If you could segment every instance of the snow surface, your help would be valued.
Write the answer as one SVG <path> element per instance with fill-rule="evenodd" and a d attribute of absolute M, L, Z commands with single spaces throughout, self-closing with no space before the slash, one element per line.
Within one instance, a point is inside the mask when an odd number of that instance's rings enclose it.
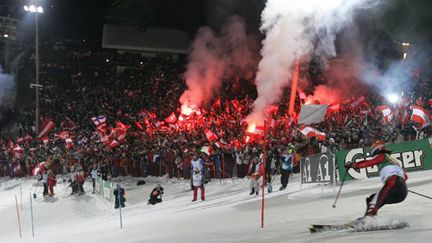
<path fill-rule="evenodd" d="M 307 227 L 314 223 L 345 223 L 363 215 L 365 208 L 365 197 L 380 189 L 381 183 L 378 178 L 346 182 L 336 207 L 332 208 L 338 188 L 330 185 L 300 184 L 298 175 L 293 175 L 286 190 L 278 191 L 279 183 L 275 183 L 273 193 L 266 194 L 265 211 L 265 229 L 260 228 L 261 210 L 261 196 L 249 196 L 249 181 L 245 179 L 235 179 L 215 180 L 206 185 L 206 201 L 191 202 L 192 194 L 190 190 L 189 181 L 169 180 L 165 178 L 146 178 L 146 185 L 136 186 L 137 178 L 123 178 L 122 185 L 126 191 L 126 207 L 122 209 L 123 217 L 123 229 L 120 229 L 119 211 L 114 209 L 112 204 L 106 203 L 99 197 L 91 193 L 91 182 L 86 183 L 85 188 L 87 193 L 81 196 L 68 196 L 71 190 L 61 181 L 55 188 L 56 194 L 54 198 L 42 198 L 41 191 L 33 202 L 35 226 L 35 238 L 31 233 L 29 198 L 35 189 L 40 190 L 40 185 L 35 187 L 36 178 L 6 180 L 0 177 L 0 243 L 26 242 L 67 243 L 101 242 L 110 243 L 128 242 L 132 243 L 151 242 L 296 242 L 330 242 L 334 243 L 361 242 L 428 242 L 432 236 L 432 200 L 410 193 L 404 202 L 397 204 L 384 206 L 380 211 L 379 222 L 405 221 L 411 224 L 409 228 L 399 230 L 368 232 L 330 232 L 310 234 Z M 416 192 L 432 196 L 432 171 L 409 173 L 408 188 Z M 162 204 L 150 206 L 146 204 L 150 192 L 157 183 L 161 183 L 165 190 Z M 19 239 L 15 194 L 20 204 L 20 183 L 22 183 L 23 200 L 21 216 L 23 238 Z"/>

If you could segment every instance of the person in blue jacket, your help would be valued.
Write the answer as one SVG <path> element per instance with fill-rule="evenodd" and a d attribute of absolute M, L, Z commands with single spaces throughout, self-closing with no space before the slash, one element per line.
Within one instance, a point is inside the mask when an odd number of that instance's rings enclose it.
<path fill-rule="evenodd" d="M 284 190 L 287 186 L 289 179 L 290 174 L 292 173 L 294 157 L 293 154 L 293 150 L 292 148 L 288 148 L 282 153 L 281 158 L 281 185 L 280 190 Z"/>

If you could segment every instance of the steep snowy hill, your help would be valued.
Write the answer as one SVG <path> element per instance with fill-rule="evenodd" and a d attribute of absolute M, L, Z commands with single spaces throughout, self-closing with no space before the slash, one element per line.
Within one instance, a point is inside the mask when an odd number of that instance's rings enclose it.
<path fill-rule="evenodd" d="M 274 193 L 266 194 L 265 211 L 265 229 L 260 229 L 261 207 L 261 196 L 249 195 L 249 181 L 245 179 L 213 181 L 206 185 L 206 201 L 191 202 L 192 194 L 188 181 L 169 180 L 162 178 L 146 178 L 146 185 L 136 186 L 137 178 L 124 178 L 121 184 L 126 190 L 126 207 L 122 209 L 123 229 L 120 229 L 119 214 L 112 204 L 106 203 L 99 197 L 91 194 L 91 186 L 88 182 L 85 188 L 87 193 L 81 196 L 68 196 L 71 190 L 63 183 L 59 183 L 56 188 L 56 197 L 43 199 L 40 192 L 33 204 L 35 228 L 35 238 L 31 234 L 31 220 L 29 197 L 34 191 L 35 179 L 15 179 L 6 181 L 3 177 L 0 187 L 0 242 L 50 242 L 63 243 L 104 242 L 108 243 L 127 242 L 253 242 L 321 242 L 343 243 L 354 242 L 429 242 L 432 231 L 432 200 L 410 193 L 404 202 L 394 205 L 386 205 L 380 211 L 378 220 L 382 222 L 405 221 L 411 224 L 409 228 L 399 230 L 368 232 L 328 232 L 316 234 L 310 234 L 307 228 L 311 223 L 344 223 L 363 215 L 365 208 L 365 197 L 379 189 L 382 185 L 378 178 L 346 182 L 336 208 L 332 207 L 338 187 L 318 185 L 300 185 L 299 176 L 295 175 L 285 191 L 278 191 L 279 184 L 274 185 Z M 432 171 L 409 173 L 408 186 L 410 190 L 432 196 Z M 146 202 L 150 192 L 158 182 L 166 189 L 162 204 L 148 206 Z M 23 201 L 21 216 L 23 239 L 19 239 L 15 194 L 20 204 L 20 184 L 22 185 Z"/>

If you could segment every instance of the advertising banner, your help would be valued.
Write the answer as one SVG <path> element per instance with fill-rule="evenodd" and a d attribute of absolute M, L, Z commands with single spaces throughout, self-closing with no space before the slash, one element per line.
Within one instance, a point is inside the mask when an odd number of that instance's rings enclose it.
<path fill-rule="evenodd" d="M 334 167 L 333 156 L 329 153 L 321 153 L 317 154 L 303 158 L 301 158 L 300 162 L 302 183 L 320 183 L 333 182 L 334 178 L 334 172 L 333 174 Z"/>
<path fill-rule="evenodd" d="M 391 157 L 400 162 L 403 168 L 408 172 L 422 170 L 428 170 L 432 169 L 432 148 L 431 150 L 432 139 L 427 139 L 404 142 L 399 144 L 390 144 L 386 145 L 388 150 L 392 151 Z M 358 162 L 372 157 L 370 153 L 370 146 L 365 148 L 357 148 L 349 150 L 345 150 L 337 152 L 336 157 L 339 173 L 343 177 L 346 172 L 343 164 L 350 162 Z M 362 179 L 379 176 L 378 166 L 374 166 L 361 169 L 350 169 L 346 178 L 346 180 L 358 179 Z"/>

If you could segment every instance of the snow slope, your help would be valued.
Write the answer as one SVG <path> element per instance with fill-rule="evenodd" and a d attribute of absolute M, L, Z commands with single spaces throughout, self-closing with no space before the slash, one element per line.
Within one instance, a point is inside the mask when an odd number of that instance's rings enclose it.
<path fill-rule="evenodd" d="M 168 180 L 164 178 L 146 178 L 146 185 L 136 186 L 137 178 L 124 178 L 122 185 L 126 190 L 127 206 L 123 210 L 123 229 L 120 229 L 118 210 L 91 193 L 91 183 L 86 183 L 86 195 L 68 197 L 71 189 L 61 182 L 55 189 L 57 194 L 55 198 L 43 199 L 40 193 L 33 203 L 35 224 L 35 238 L 31 234 L 29 198 L 34 190 L 35 179 L 14 179 L 5 182 L 5 178 L 1 178 L 0 191 L 0 243 L 27 242 L 68 243 L 101 242 L 111 243 L 118 242 L 237 242 L 329 242 L 335 243 L 358 242 L 406 242 L 429 242 L 432 232 L 432 200 L 410 193 L 404 202 L 394 205 L 386 205 L 380 211 L 379 222 L 406 221 L 410 224 L 410 228 L 400 230 L 356 233 L 344 232 L 309 233 L 307 226 L 313 223 L 344 223 L 363 215 L 365 208 L 365 197 L 379 189 L 382 185 L 378 178 L 346 182 L 336 208 L 332 208 L 337 189 L 330 186 L 308 184 L 300 185 L 298 175 L 293 175 L 286 191 L 278 191 L 279 183 L 274 184 L 274 193 L 266 194 L 265 229 L 260 229 L 261 207 L 261 196 L 249 195 L 249 181 L 245 179 L 213 181 L 206 185 L 206 201 L 191 202 L 192 194 L 188 181 Z M 432 197 L 432 171 L 410 173 L 408 183 L 409 189 Z M 162 204 L 151 206 L 146 204 L 150 192 L 158 182 L 166 189 Z M 15 201 L 15 194 L 20 199 L 20 183 L 22 183 L 23 199 L 21 215 L 23 238 L 19 238 Z"/>

